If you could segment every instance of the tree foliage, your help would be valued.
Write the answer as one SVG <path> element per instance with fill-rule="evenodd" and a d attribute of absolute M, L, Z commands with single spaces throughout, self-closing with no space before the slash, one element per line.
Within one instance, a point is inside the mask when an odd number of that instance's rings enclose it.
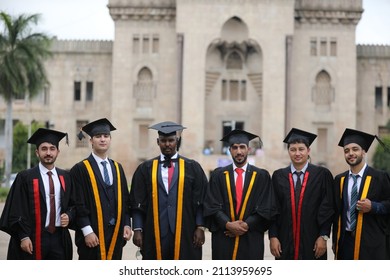
<path fill-rule="evenodd" d="M 13 160 L 13 164 L 12 173 L 16 173 L 24 169 L 29 168 L 34 166 L 38 164 L 38 159 L 35 155 L 35 151 L 36 147 L 27 143 L 28 135 L 28 127 L 20 122 L 17 122 L 14 128 L 14 145 Z M 43 125 L 35 122 L 33 122 L 31 126 L 31 131 L 36 131 L 39 127 L 43 127 Z M 28 168 L 27 166 L 28 149 L 30 149 L 30 166 Z"/>
<path fill-rule="evenodd" d="M 373 158 L 373 166 L 378 169 L 386 171 L 390 174 L 390 135 L 386 135 L 388 136 L 382 136 L 381 139 L 386 148 L 386 150 L 382 145 L 378 145 L 375 151 Z M 387 130 L 390 131 L 390 119 L 386 125 Z"/>
<path fill-rule="evenodd" d="M 42 33 L 33 33 L 32 26 L 37 24 L 40 18 L 39 14 L 29 15 L 22 14 L 14 17 L 4 12 L 0 12 L 0 27 L 2 30 L 0 33 L 0 94 L 4 99 L 6 103 L 5 132 L 5 145 L 6 149 L 5 160 L 5 172 L 6 182 L 9 182 L 10 175 L 12 170 L 13 140 L 13 101 L 15 98 L 22 99 L 26 97 L 31 98 L 38 94 L 48 83 L 46 72 L 44 66 L 44 61 L 51 56 L 50 48 L 51 40 L 48 36 Z"/>

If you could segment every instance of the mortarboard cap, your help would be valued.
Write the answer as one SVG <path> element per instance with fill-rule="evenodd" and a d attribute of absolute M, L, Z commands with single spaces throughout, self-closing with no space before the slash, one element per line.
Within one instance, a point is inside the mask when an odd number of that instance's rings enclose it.
<path fill-rule="evenodd" d="M 159 135 L 165 136 L 169 136 L 176 135 L 178 131 L 179 132 L 186 128 L 179 124 L 173 122 L 167 121 L 163 122 L 162 122 L 149 127 L 149 129 L 153 129 L 157 130 Z"/>
<path fill-rule="evenodd" d="M 283 141 L 285 143 L 289 144 L 298 142 L 302 141 L 308 145 L 309 146 L 312 144 L 315 139 L 316 139 L 317 135 L 312 133 L 295 128 L 292 128 Z"/>
<path fill-rule="evenodd" d="M 249 141 L 255 138 L 259 138 L 260 142 L 262 142 L 261 141 L 260 137 L 251 133 L 247 132 L 243 130 L 236 129 L 231 131 L 220 140 L 221 141 L 228 143 L 229 145 L 230 146 L 234 144 L 246 144 L 248 147 L 249 145 Z"/>
<path fill-rule="evenodd" d="M 376 137 L 377 136 L 373 135 L 360 131 L 347 128 L 344 132 L 339 142 L 338 146 L 343 147 L 351 143 L 355 143 L 359 145 L 364 150 L 365 150 L 367 153 L 373 141 Z"/>
<path fill-rule="evenodd" d="M 91 138 L 92 137 L 99 134 L 110 134 L 110 131 L 116 130 L 116 128 L 110 123 L 108 119 L 104 118 L 94 121 L 89 123 L 82 127 L 81 130 L 88 134 Z M 84 137 L 81 131 L 80 132 L 78 136 L 80 140 Z"/>
<path fill-rule="evenodd" d="M 64 133 L 59 131 L 43 128 L 39 128 L 27 141 L 27 143 L 34 144 L 35 144 L 37 148 L 43 143 L 46 142 L 50 143 L 58 148 L 59 142 L 60 142 L 62 138 L 66 136 L 66 142 L 68 145 L 68 137 L 67 133 Z"/>

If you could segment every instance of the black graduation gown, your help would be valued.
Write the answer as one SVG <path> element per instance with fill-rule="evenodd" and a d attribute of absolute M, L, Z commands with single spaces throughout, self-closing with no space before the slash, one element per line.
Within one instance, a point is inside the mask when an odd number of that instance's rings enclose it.
<path fill-rule="evenodd" d="M 19 172 L 10 190 L 0 220 L 0 230 L 4 231 L 11 235 L 8 251 L 7 259 L 43 259 L 41 245 L 44 237 L 43 233 L 45 228 L 47 210 L 46 205 L 44 185 L 40 173 L 39 166 Z M 68 214 L 70 220 L 70 224 L 74 222 L 76 213 L 76 204 L 74 193 L 74 189 L 68 172 L 62 169 L 56 168 L 57 173 L 60 179 L 61 187 L 61 211 Z M 63 243 L 66 259 L 71 260 L 73 255 L 73 250 L 72 240 L 68 228 L 61 229 Z M 28 236 L 32 241 L 34 250 L 32 255 L 28 254 L 21 250 L 20 245 L 20 240 Z"/>
<path fill-rule="evenodd" d="M 357 219 L 355 234 L 355 259 L 368 260 L 387 259 L 386 244 L 386 232 L 388 225 L 389 214 L 385 215 L 384 214 L 366 213 L 359 212 Z M 383 171 L 377 170 L 369 166 L 365 170 L 360 186 L 358 199 L 366 198 L 376 202 L 381 202 L 386 208 L 388 213 L 390 213 L 390 181 L 389 174 Z M 346 224 L 346 218 L 348 206 L 348 180 L 349 172 L 347 171 L 336 176 L 334 181 L 335 185 L 335 194 L 337 214 L 333 226 L 333 239 L 337 253 L 336 258 L 339 259 L 339 250 L 344 239 Z"/>
<path fill-rule="evenodd" d="M 235 238 L 227 237 L 224 233 L 226 230 L 225 226 L 227 222 L 232 221 L 240 220 L 240 216 L 236 214 L 235 210 L 236 206 L 236 197 L 234 177 L 232 164 L 225 167 L 214 170 L 211 175 L 204 205 L 204 212 L 209 229 L 212 234 L 212 260 L 230 260 L 235 259 L 239 260 L 264 259 L 264 232 L 268 229 L 271 219 L 276 215 L 270 174 L 265 170 L 248 164 L 245 177 L 245 183 L 242 195 L 243 199 L 240 212 L 244 211 L 241 220 L 246 222 L 249 227 L 248 233 Z M 248 195 L 247 203 L 245 203 L 245 199 Z"/>
<path fill-rule="evenodd" d="M 113 173 L 113 183 L 110 187 L 105 184 L 96 161 L 91 154 L 87 159 L 76 164 L 70 171 L 75 186 L 78 199 L 81 203 L 81 207 L 78 212 L 77 227 L 75 237 L 75 242 L 78 249 L 79 259 L 89 259 L 102 260 L 106 259 L 121 260 L 123 247 L 127 243 L 123 238 L 123 230 L 125 225 L 130 225 L 130 217 L 128 205 L 129 199 L 129 192 L 125 174 L 121 164 L 109 159 Z M 81 228 L 88 225 L 91 226 L 94 232 L 99 238 L 99 246 L 92 248 L 88 248 L 85 244 L 85 240 Z"/>
<path fill-rule="evenodd" d="M 323 167 L 309 164 L 306 170 L 302 185 L 303 200 L 301 205 L 300 220 L 298 219 L 299 211 L 296 212 L 295 226 L 294 226 L 292 213 L 291 188 L 294 181 L 290 182 L 291 170 L 290 166 L 275 171 L 272 176 L 272 180 L 275 193 L 275 198 L 279 214 L 276 220 L 271 226 L 269 232 L 269 238 L 273 237 L 277 237 L 281 244 L 282 253 L 280 259 L 285 260 L 293 260 L 294 258 L 306 260 L 316 259 L 313 251 L 316 239 L 320 236 L 325 235 L 330 236 L 331 227 L 334 215 L 333 202 L 333 177 L 330 171 Z M 319 259 L 327 259 L 327 253 L 326 253 Z M 299 247 L 299 252 L 295 251 L 295 247 Z M 306 178 L 307 182 L 304 190 L 304 188 Z M 299 246 L 293 244 L 299 242 Z"/>
<path fill-rule="evenodd" d="M 144 260 L 154 260 L 164 258 L 158 253 L 164 245 L 162 235 L 169 230 L 175 235 L 174 248 L 174 259 L 187 260 L 198 260 L 202 259 L 202 248 L 194 248 L 193 241 L 194 232 L 197 226 L 197 214 L 202 206 L 204 197 L 205 190 L 207 186 L 207 178 L 199 163 L 195 161 L 182 156 L 178 156 L 175 169 L 175 173 L 169 195 L 166 191 L 161 179 L 161 162 L 159 162 L 159 157 L 146 161 L 140 164 L 133 175 L 130 194 L 131 209 L 143 214 L 143 242 L 142 255 Z"/>

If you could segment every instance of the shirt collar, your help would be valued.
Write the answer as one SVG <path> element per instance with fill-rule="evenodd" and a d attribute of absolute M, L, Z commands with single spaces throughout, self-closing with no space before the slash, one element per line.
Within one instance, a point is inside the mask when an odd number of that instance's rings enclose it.
<path fill-rule="evenodd" d="M 171 158 L 172 159 L 177 159 L 178 155 L 177 151 Z M 163 161 L 165 160 L 165 156 L 162 154 L 160 154 L 160 160 Z"/>
<path fill-rule="evenodd" d="M 98 164 L 103 161 L 109 162 L 108 161 L 108 157 L 107 157 L 104 159 L 103 159 L 99 157 L 95 154 L 92 152 L 92 155 Z"/>
<path fill-rule="evenodd" d="M 362 169 L 356 174 L 354 175 L 359 175 L 361 179 L 362 177 L 363 179 L 363 175 L 365 170 L 367 166 L 367 163 L 365 163 Z M 349 172 L 349 177 L 353 174 L 350 169 Z"/>
<path fill-rule="evenodd" d="M 235 168 L 240 168 L 244 170 L 244 172 L 246 172 L 248 165 L 248 161 L 244 166 L 240 167 L 237 167 L 234 163 L 233 161 L 233 170 L 237 169 Z"/>
<path fill-rule="evenodd" d="M 305 165 L 302 169 L 301 172 L 304 173 L 305 173 L 307 168 L 308 168 L 309 161 L 307 161 Z M 291 173 L 293 173 L 298 170 L 294 167 L 294 165 L 292 164 L 290 165 L 291 169 Z"/>
<path fill-rule="evenodd" d="M 39 169 L 41 174 L 47 175 L 47 172 L 50 171 L 51 171 L 54 176 L 57 176 L 56 168 L 54 168 L 51 170 L 47 169 L 40 161 L 39 163 Z"/>

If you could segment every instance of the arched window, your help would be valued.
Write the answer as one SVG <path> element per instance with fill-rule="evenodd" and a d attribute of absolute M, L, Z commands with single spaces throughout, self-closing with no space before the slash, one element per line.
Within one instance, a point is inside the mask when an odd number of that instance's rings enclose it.
<path fill-rule="evenodd" d="M 313 89 L 313 99 L 314 103 L 318 106 L 330 106 L 334 99 L 334 92 L 333 88 L 331 84 L 331 78 L 329 74 L 325 71 L 321 70 L 316 77 L 316 83 Z"/>
<path fill-rule="evenodd" d="M 151 102 L 154 96 L 155 89 L 153 81 L 153 77 L 152 73 L 150 69 L 146 67 L 144 67 L 139 71 L 136 84 L 134 86 L 134 97 L 136 98 L 137 102 L 137 106 L 142 107 L 149 107 L 151 106 Z"/>

